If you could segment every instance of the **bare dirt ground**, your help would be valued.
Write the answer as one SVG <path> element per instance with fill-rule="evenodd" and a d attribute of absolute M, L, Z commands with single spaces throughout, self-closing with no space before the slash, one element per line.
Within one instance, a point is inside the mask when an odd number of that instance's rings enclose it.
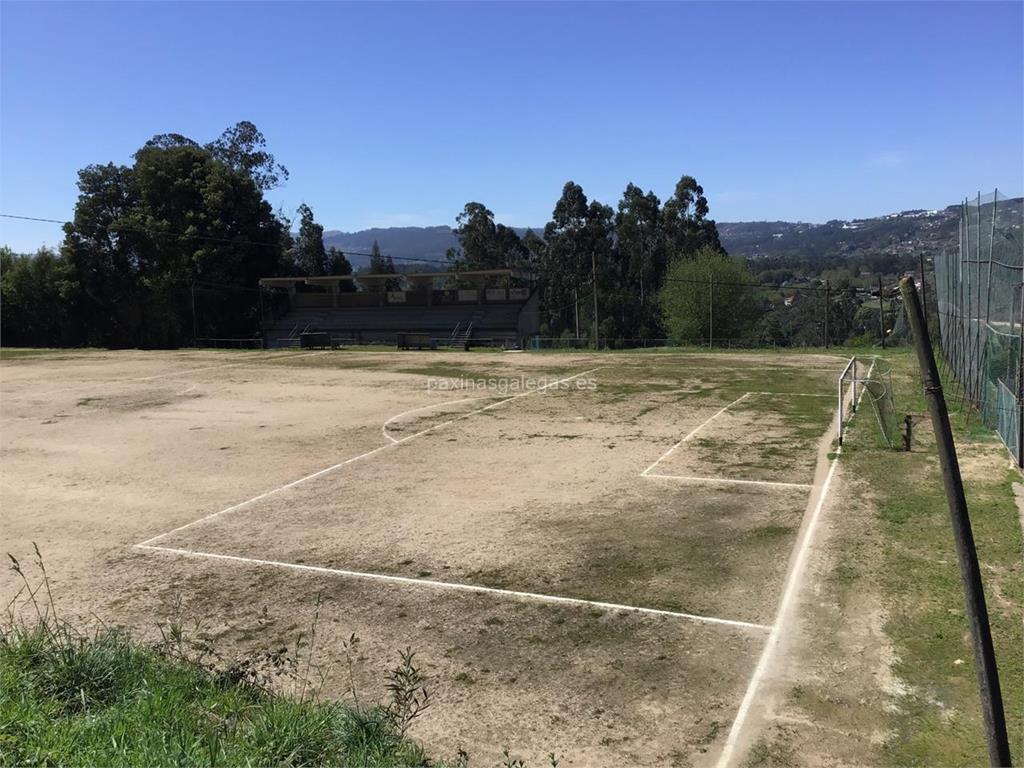
<path fill-rule="evenodd" d="M 614 354 L 539 355 L 357 352 L 68 352 L 0 363 L 0 537 L 16 555 L 40 544 L 62 608 L 82 620 L 124 624 L 146 637 L 178 610 L 201 622 L 223 650 L 240 654 L 291 641 L 311 621 L 318 593 L 323 600 L 318 658 L 326 670 L 325 695 L 376 698 L 397 649 L 411 645 L 432 681 L 435 705 L 413 731 L 440 757 L 465 747 L 475 762 L 493 762 L 504 745 L 535 763 L 552 750 L 568 765 L 680 765 L 709 762 L 720 748 L 766 638 L 763 630 L 524 598 L 343 576 L 136 548 L 140 542 L 181 550 L 610 602 L 767 625 L 772 622 L 809 490 L 678 483 L 640 473 L 689 432 L 746 392 L 829 393 L 843 362 L 830 356 Z M 659 471 L 809 483 L 814 467 L 814 442 L 828 427 L 831 400 L 797 408 L 793 398 L 757 397 L 709 422 L 701 444 L 680 446 Z M 350 464 L 232 511 L 197 520 L 362 454 Z M 525 387 L 459 388 L 456 380 L 502 377 Z M 351 680 L 341 644 L 354 631 L 362 639 Z M 526 381 L 549 383 L 594 369 L 570 383 L 527 395 Z M 13 575 L 3 574 L 0 589 L 13 595 Z"/>

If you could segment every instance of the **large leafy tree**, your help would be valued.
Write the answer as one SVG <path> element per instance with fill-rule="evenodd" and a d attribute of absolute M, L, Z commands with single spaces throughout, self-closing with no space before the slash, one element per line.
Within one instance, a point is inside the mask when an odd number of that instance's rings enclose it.
<path fill-rule="evenodd" d="M 329 272 L 330 267 L 323 241 L 323 226 L 315 221 L 313 212 L 307 204 L 303 203 L 299 208 L 300 226 L 298 236 L 294 246 L 294 259 L 299 272 L 307 276 L 321 276 Z"/>
<path fill-rule="evenodd" d="M 662 212 L 662 223 L 669 260 L 684 258 L 693 258 L 702 247 L 707 246 L 722 251 L 717 228 L 713 220 L 708 219 L 709 205 L 702 188 L 692 176 L 684 175 L 676 185 L 673 196 L 665 202 Z"/>
<path fill-rule="evenodd" d="M 327 251 L 326 255 L 327 263 L 327 274 L 337 276 L 352 275 L 353 271 L 352 265 L 344 253 L 344 252 L 334 246 L 330 246 Z M 347 291 L 354 290 L 354 284 L 350 281 L 345 281 L 340 284 L 343 290 Z"/>
<path fill-rule="evenodd" d="M 74 285 L 68 278 L 66 263 L 59 255 L 47 249 L 40 249 L 35 255 L 16 255 L 7 246 L 0 249 L 0 330 L 3 346 L 39 346 L 70 345 L 82 343 L 81 325 L 69 321 L 77 304 L 77 296 Z"/>
<path fill-rule="evenodd" d="M 580 185 L 570 181 L 564 185 L 562 193 L 553 210 L 551 219 L 544 228 L 545 245 L 540 266 L 540 280 L 545 331 L 552 336 L 558 336 L 573 329 L 575 315 L 581 297 L 592 293 L 587 287 L 590 282 L 587 268 L 590 262 L 586 233 L 588 200 Z"/>
<path fill-rule="evenodd" d="M 668 270 L 660 297 L 666 325 L 673 340 L 681 344 L 706 344 L 709 338 L 724 340 L 742 340 L 752 338 L 760 310 L 757 295 L 750 272 L 744 263 L 733 259 L 711 246 L 703 246 L 689 259 L 677 259 Z"/>
<path fill-rule="evenodd" d="M 596 201 L 589 201 L 580 185 L 570 181 L 565 184 L 544 232 L 544 246 L 539 263 L 546 331 L 552 335 L 564 335 L 573 331 L 577 312 L 580 318 L 580 336 L 592 337 L 594 321 L 594 291 L 599 292 L 598 310 L 599 334 L 606 338 L 616 313 L 601 312 L 600 295 L 610 296 L 621 271 L 616 263 L 617 251 L 614 246 L 614 214 L 611 208 Z"/>
<path fill-rule="evenodd" d="M 667 264 L 659 198 L 652 192 L 644 193 L 641 188 L 629 183 L 619 203 L 615 219 L 617 242 L 625 268 L 623 288 L 631 294 L 624 309 L 628 316 L 627 323 L 634 336 L 645 337 L 658 332 L 660 326 L 657 299 Z"/>
<path fill-rule="evenodd" d="M 542 263 L 545 257 L 546 249 L 546 244 L 543 238 L 539 236 L 531 229 L 527 229 L 522 239 L 523 246 L 526 250 L 526 254 L 527 266 L 531 269 L 537 269 Z"/>
<path fill-rule="evenodd" d="M 73 220 L 66 225 L 62 250 L 71 278 L 83 293 L 82 321 L 88 329 L 88 342 L 107 345 L 176 346 L 192 336 L 191 292 L 197 284 L 254 287 L 259 277 L 278 274 L 287 233 L 280 219 L 275 216 L 249 171 L 227 165 L 209 149 L 183 137 L 169 134 L 153 138 L 135 154 L 133 166 L 90 166 L 79 172 L 79 196 Z M 231 317 L 230 302 L 224 301 L 222 317 Z M 221 320 L 220 330 L 231 331 Z"/>
<path fill-rule="evenodd" d="M 205 146 L 215 158 L 234 170 L 249 176 L 261 191 L 270 190 L 286 182 L 289 176 L 288 170 L 281 164 L 277 163 L 273 155 L 266 151 L 266 139 L 253 123 L 246 121 L 241 121 L 226 130 L 218 139 Z"/>
<path fill-rule="evenodd" d="M 139 242 L 143 237 L 129 219 L 139 202 L 131 167 L 110 164 L 90 165 L 80 171 L 78 181 L 79 195 L 72 221 L 64 225 L 65 237 L 61 250 L 68 266 L 69 278 L 77 284 L 83 296 L 79 319 L 88 343 L 98 345 L 126 345 L 132 343 L 133 330 L 139 324 L 140 263 Z"/>
<path fill-rule="evenodd" d="M 483 204 L 469 201 L 456 219 L 457 226 L 454 230 L 460 244 L 459 251 L 451 250 L 448 254 L 448 258 L 456 269 L 474 270 L 523 267 L 529 260 L 529 252 L 514 229 L 494 222 L 494 214 Z"/>
<path fill-rule="evenodd" d="M 393 259 L 390 255 L 384 256 L 376 239 L 372 245 L 368 269 L 369 274 L 396 274 L 396 270 Z M 383 289 L 388 291 L 399 290 L 401 286 L 401 280 L 397 277 L 393 279 L 388 279 L 384 281 Z M 378 288 L 377 284 L 372 284 L 370 288 Z"/>

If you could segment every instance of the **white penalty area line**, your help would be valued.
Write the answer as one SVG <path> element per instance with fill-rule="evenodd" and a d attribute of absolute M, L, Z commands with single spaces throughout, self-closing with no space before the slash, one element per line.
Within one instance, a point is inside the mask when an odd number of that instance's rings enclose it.
<path fill-rule="evenodd" d="M 593 368 L 553 382 L 529 391 L 517 394 L 463 414 L 410 435 L 379 446 L 373 449 L 330 466 L 231 506 L 185 524 L 141 542 L 138 546 L 146 546 L 169 536 L 220 516 L 240 510 L 259 501 L 335 471 L 345 466 L 369 457 L 388 449 L 445 427 L 474 415 L 500 406 L 513 400 L 542 392 L 551 387 L 555 387 L 598 370 L 601 366 Z"/>
<path fill-rule="evenodd" d="M 398 443 L 402 439 L 393 437 L 388 430 L 388 426 L 397 420 L 405 416 L 424 411 L 440 408 L 444 406 L 473 401 L 486 398 L 471 397 L 473 398 L 465 398 L 427 405 L 407 410 L 393 416 L 386 421 L 381 427 L 382 435 L 387 439 L 393 443 Z"/>
<path fill-rule="evenodd" d="M 759 391 L 752 391 L 747 394 L 783 397 L 815 397 L 832 398 L 836 395 L 829 393 L 830 394 L 820 393 L 781 392 Z"/>
<path fill-rule="evenodd" d="M 212 553 L 169 547 L 141 544 L 135 546 L 141 549 L 186 557 L 208 559 L 254 566 L 275 568 L 324 575 L 376 581 L 409 586 L 494 595 L 531 601 L 593 608 L 610 611 L 619 611 L 681 619 L 696 622 L 760 631 L 770 631 L 770 626 L 755 623 L 645 607 L 481 586 L 477 585 L 348 570 Z"/>
<path fill-rule="evenodd" d="M 657 460 L 641 472 L 641 476 L 648 476 L 651 471 L 684 443 L 690 440 L 712 421 L 724 413 L 731 407 L 746 399 L 752 393 L 748 392 L 726 405 L 696 427 L 679 441 L 662 454 Z"/>
<path fill-rule="evenodd" d="M 731 484 L 765 486 L 807 490 L 812 488 L 812 484 L 773 481 L 737 479 L 694 476 L 683 476 L 649 473 L 642 476 L 649 478 L 654 478 L 685 482 L 712 484 Z"/>
<path fill-rule="evenodd" d="M 831 462 L 810 518 L 796 546 L 796 553 L 793 558 L 785 584 L 784 591 L 766 642 L 738 710 L 715 768 L 725 768 L 730 765 L 745 722 L 764 676 L 784 630 L 790 607 L 798 590 L 812 540 L 831 485 L 842 449 L 838 447 Z M 873 359 L 867 375 L 869 378 L 875 363 Z M 863 394 L 863 388 L 857 402 L 858 407 Z"/>

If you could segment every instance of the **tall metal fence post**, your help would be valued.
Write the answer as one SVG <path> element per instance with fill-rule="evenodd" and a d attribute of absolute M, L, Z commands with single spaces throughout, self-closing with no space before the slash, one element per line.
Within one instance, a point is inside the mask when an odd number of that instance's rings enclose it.
<path fill-rule="evenodd" d="M 878 278 L 879 306 L 880 316 L 880 329 L 881 347 L 884 349 L 886 345 L 885 332 L 884 307 L 883 300 L 883 285 L 881 275 Z"/>
<path fill-rule="evenodd" d="M 930 340 L 924 331 L 921 306 L 912 278 L 903 278 L 900 287 L 912 331 L 937 446 L 945 491 L 949 508 L 974 651 L 985 734 L 991 766 L 1011 766 L 1011 759 L 999 680 L 979 565 L 948 413 Z"/>
<path fill-rule="evenodd" d="M 985 291 L 984 324 L 983 322 L 984 336 L 983 346 L 980 351 L 979 380 L 979 392 L 982 409 L 987 399 L 984 385 L 988 364 L 988 351 L 990 334 L 993 255 L 997 206 L 998 188 L 993 195 L 991 223 L 987 262 L 988 266 Z M 980 290 L 980 269 L 981 265 L 979 260 L 979 292 Z M 979 316 L 982 310 L 979 301 Z M 979 330 L 981 325 L 979 320 Z"/>
<path fill-rule="evenodd" d="M 955 303 L 955 336 L 957 340 L 955 351 L 956 390 L 958 399 L 965 389 L 964 376 L 967 351 L 965 347 L 967 329 L 964 323 L 965 306 L 963 298 L 964 294 L 964 252 L 969 249 L 969 228 L 965 226 L 967 214 L 967 205 L 966 197 L 960 205 L 959 230 L 956 273 L 957 296 Z"/>
<path fill-rule="evenodd" d="M 919 255 L 920 276 L 921 284 L 921 298 L 924 315 L 925 325 L 925 330 L 929 332 L 928 323 L 927 300 L 924 253 L 922 251 Z"/>
<path fill-rule="evenodd" d="M 596 251 L 592 251 L 593 288 L 593 305 L 594 319 L 593 323 L 594 331 L 594 350 L 599 349 L 599 330 L 598 307 L 598 292 L 596 266 Z"/>
<path fill-rule="evenodd" d="M 975 252 L 975 269 L 976 291 L 975 314 L 975 363 L 976 381 L 974 398 L 979 411 L 983 406 L 984 394 L 983 390 L 982 365 L 983 348 L 982 343 L 982 321 L 981 308 L 982 304 L 981 253 L 982 214 L 981 209 L 981 194 L 978 190 L 977 199 L 977 230 Z"/>
<path fill-rule="evenodd" d="M 714 285 L 712 276 L 709 280 L 708 284 L 709 288 L 709 349 L 713 349 L 714 307 L 714 294 L 713 289 Z"/>
<path fill-rule="evenodd" d="M 1024 468 L 1024 272 L 1022 272 L 1020 290 L 1021 295 L 1020 302 L 1020 321 L 1018 325 L 1018 338 L 1016 382 L 1015 388 L 1017 409 L 1015 413 L 1016 419 L 1016 455 L 1018 467 Z"/>
<path fill-rule="evenodd" d="M 824 323 L 824 346 L 827 350 L 829 347 L 829 314 L 830 292 L 830 281 L 826 279 L 825 292 Z"/>

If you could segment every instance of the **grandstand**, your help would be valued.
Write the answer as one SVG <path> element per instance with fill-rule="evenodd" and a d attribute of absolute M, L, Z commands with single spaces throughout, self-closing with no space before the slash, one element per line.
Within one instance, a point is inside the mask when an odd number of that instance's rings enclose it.
<path fill-rule="evenodd" d="M 329 334 L 333 344 L 396 343 L 402 333 L 428 337 L 433 344 L 467 347 L 521 345 L 525 338 L 539 332 L 538 298 L 528 273 L 509 268 L 471 271 L 397 274 L 368 274 L 320 277 L 262 278 L 261 325 L 264 344 L 267 348 L 297 346 L 303 334 Z"/>

